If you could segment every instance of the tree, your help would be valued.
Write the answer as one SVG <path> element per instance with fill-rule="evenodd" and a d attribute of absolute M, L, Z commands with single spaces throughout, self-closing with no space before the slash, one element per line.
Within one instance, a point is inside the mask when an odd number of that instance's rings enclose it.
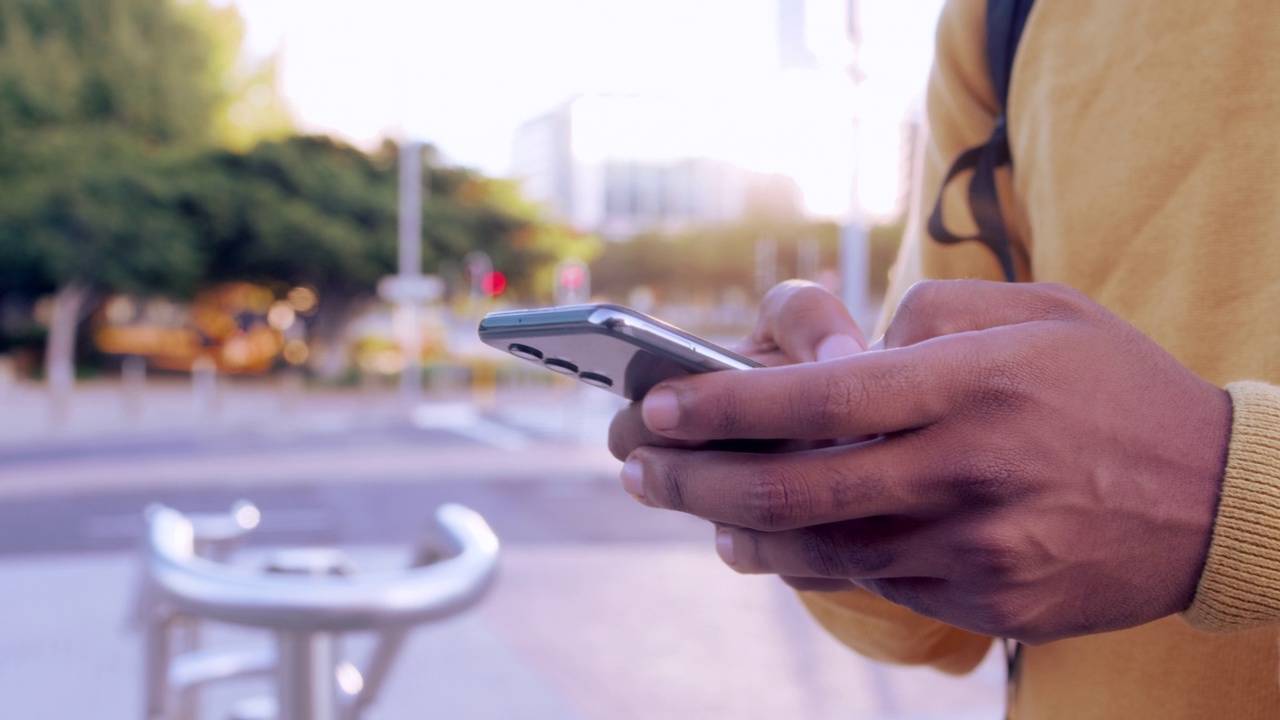
<path fill-rule="evenodd" d="M 85 131 L 112 129 L 155 144 L 168 145 L 208 140 L 217 107 L 226 100 L 217 66 L 210 62 L 214 53 L 213 41 L 197 20 L 218 15 L 204 0 L 179 3 L 172 0 L 7 0 L 0 8 L 0 128 L 6 136 L 22 138 L 23 133 L 70 127 Z"/>
<path fill-rule="evenodd" d="M 353 305 L 373 294 L 378 278 L 395 271 L 396 182 L 395 147 L 389 144 L 372 155 L 327 138 L 293 136 L 270 81 L 271 60 L 249 68 L 239 62 L 243 25 L 233 7 L 208 0 L 0 0 L 0 297 L 54 292 L 55 310 L 47 344 L 46 372 L 57 393 L 70 387 L 76 325 L 94 293 L 127 292 L 188 296 L 202 283 L 236 280 L 312 285 L 324 297 L 323 330 L 333 334 Z M 424 269 L 433 272 L 477 248 L 489 253 L 522 293 L 535 290 L 534 279 L 565 253 L 590 255 L 593 241 L 550 223 L 507 182 L 428 162 L 424 219 Z"/>
<path fill-rule="evenodd" d="M 212 143 L 218 111 L 232 101 L 223 81 L 228 59 L 238 55 L 241 32 L 233 9 L 216 7 L 203 0 L 8 0 L 0 4 L 0 258 L 13 263 L 0 273 L 0 302 L 7 295 L 56 289 L 46 351 L 46 374 L 56 395 L 63 395 L 71 387 L 75 332 L 87 300 L 97 291 L 190 291 L 201 265 L 194 235 L 175 207 L 168 177 L 181 163 L 178 152 Z"/>
<path fill-rule="evenodd" d="M 194 233 L 181 214 L 171 180 L 174 160 L 141 154 L 135 144 L 113 142 L 104 137 L 46 134 L 45 143 L 33 148 L 23 181 L 6 183 L 10 191 L 0 193 L 0 258 L 5 259 L 4 287 L 11 292 L 56 290 L 46 350 L 46 373 L 53 389 L 64 393 L 71 381 L 76 329 L 91 298 L 100 291 L 190 293 L 200 275 L 202 262 Z"/>
<path fill-rule="evenodd" d="M 378 280 L 397 271 L 397 148 L 390 143 L 371 155 L 324 136 L 296 136 L 262 143 L 247 151 L 214 150 L 195 160 L 182 180 L 180 203 L 192 227 L 198 228 L 207 281 L 243 280 L 267 284 L 311 285 L 322 300 L 315 330 L 330 347 L 352 312 L 374 296 Z M 487 178 L 467 169 L 438 166 L 428 149 L 424 172 L 423 271 L 436 274 L 474 250 L 486 252 L 513 281 L 513 292 L 534 295 L 539 286 L 549 295 L 551 266 L 569 254 L 590 259 L 599 242 L 544 219 L 538 207 L 521 197 L 514 182 Z"/>

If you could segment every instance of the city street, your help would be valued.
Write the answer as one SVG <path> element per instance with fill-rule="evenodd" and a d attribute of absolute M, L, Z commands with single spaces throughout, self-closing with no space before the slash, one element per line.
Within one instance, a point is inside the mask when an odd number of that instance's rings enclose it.
<path fill-rule="evenodd" d="M 459 502 L 483 514 L 502 541 L 500 577 L 488 597 L 472 612 L 415 631 L 370 717 L 483 719 L 812 718 L 968 720 L 999 717 L 1003 692 L 1002 661 L 993 655 L 974 675 L 956 680 L 922 669 L 885 668 L 862 660 L 825 635 L 806 615 L 791 592 L 773 578 L 737 576 L 715 558 L 710 528 L 700 521 L 639 506 L 617 486 L 618 463 L 604 449 L 608 419 L 619 405 L 607 394 L 562 385 L 503 389 L 489 396 L 462 389 L 429 394 L 409 408 L 390 390 L 307 390 L 287 384 L 223 385 L 213 403 L 180 383 L 155 383 L 132 395 L 110 381 L 84 385 L 60 415 L 36 385 L 0 387 L 0 689 L 14 718 L 141 718 L 141 637 L 132 626 L 144 508 L 158 502 L 186 512 L 223 512 L 243 498 L 260 507 L 262 521 L 237 563 L 258 567 L 272 547 L 319 546 L 343 548 L 359 571 L 403 567 L 410 547 L 441 503 Z M 204 694 L 205 718 L 223 718 L 237 699 L 269 690 L 263 681 L 235 681 Z M 210 642 L 261 645 L 266 637 L 242 629 L 218 627 Z M 368 643 L 358 637 L 348 646 L 357 664 Z"/>

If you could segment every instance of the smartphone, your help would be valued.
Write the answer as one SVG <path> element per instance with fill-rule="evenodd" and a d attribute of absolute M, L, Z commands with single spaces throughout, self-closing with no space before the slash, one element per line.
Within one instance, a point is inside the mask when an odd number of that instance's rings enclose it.
<path fill-rule="evenodd" d="M 479 328 L 480 339 L 487 344 L 521 359 L 633 400 L 641 399 L 653 386 L 666 379 L 683 374 L 756 368 L 761 364 L 666 323 L 623 306 L 608 304 L 591 304 L 550 308 L 494 312 L 483 318 Z"/>

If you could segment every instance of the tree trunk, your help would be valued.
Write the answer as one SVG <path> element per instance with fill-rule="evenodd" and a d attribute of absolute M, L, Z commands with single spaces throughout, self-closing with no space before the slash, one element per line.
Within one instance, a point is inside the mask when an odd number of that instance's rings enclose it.
<path fill-rule="evenodd" d="M 48 332 L 45 357 L 45 374 L 56 418 L 61 419 L 66 417 L 70 396 L 75 382 L 75 342 L 82 309 L 89 293 L 87 287 L 75 282 L 69 282 L 58 290 L 54 298 L 54 306 Z"/>
<path fill-rule="evenodd" d="M 351 360 L 343 336 L 349 322 L 363 309 L 367 302 L 359 299 L 341 298 L 327 294 L 321 297 L 321 308 L 310 328 L 312 341 L 319 345 L 322 355 L 311 365 L 321 379 L 331 381 L 337 379 L 346 371 Z"/>

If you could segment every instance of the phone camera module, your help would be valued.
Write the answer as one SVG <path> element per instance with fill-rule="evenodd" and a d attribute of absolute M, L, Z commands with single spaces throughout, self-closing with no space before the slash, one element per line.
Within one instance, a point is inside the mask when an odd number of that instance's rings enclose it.
<path fill-rule="evenodd" d="M 613 381 L 608 377 L 601 374 L 590 372 L 583 372 L 579 375 L 579 379 L 585 383 L 593 386 L 607 389 L 612 387 Z"/>
<path fill-rule="evenodd" d="M 532 347 L 517 343 L 509 345 L 508 351 L 513 355 L 519 358 L 535 362 L 540 362 L 543 358 L 542 352 Z"/>
<path fill-rule="evenodd" d="M 549 369 L 556 372 L 567 375 L 578 375 L 578 367 L 574 364 L 568 361 L 556 358 L 548 358 L 543 361 L 545 366 Z"/>

